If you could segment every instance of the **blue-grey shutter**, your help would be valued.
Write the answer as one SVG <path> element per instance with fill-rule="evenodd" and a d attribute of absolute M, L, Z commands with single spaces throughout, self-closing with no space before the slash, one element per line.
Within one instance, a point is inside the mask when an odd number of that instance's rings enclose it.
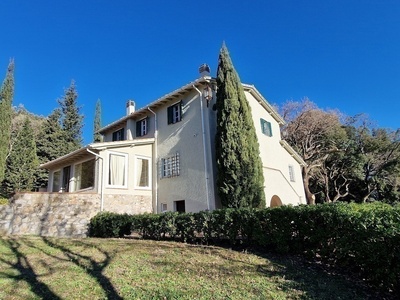
<path fill-rule="evenodd" d="M 173 122 L 173 108 L 171 105 L 170 108 L 169 106 L 167 110 L 168 118 L 168 124 L 174 123 Z"/>
<path fill-rule="evenodd" d="M 266 134 L 265 129 L 265 120 L 261 118 L 260 117 L 261 130 L 263 134 Z"/>
<path fill-rule="evenodd" d="M 150 127 L 150 118 L 148 117 L 146 117 L 146 130 L 145 134 L 147 135 L 149 133 Z"/>
<path fill-rule="evenodd" d="M 268 136 L 272 137 L 272 132 L 271 123 L 269 122 L 267 122 L 268 130 Z"/>
<path fill-rule="evenodd" d="M 136 136 L 139 137 L 141 136 L 141 121 L 137 121 L 136 124 Z"/>

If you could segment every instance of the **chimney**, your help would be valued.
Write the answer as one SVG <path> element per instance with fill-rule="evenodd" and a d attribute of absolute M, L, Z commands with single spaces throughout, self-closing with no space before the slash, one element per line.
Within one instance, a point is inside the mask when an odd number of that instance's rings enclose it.
<path fill-rule="evenodd" d="M 128 100 L 126 106 L 126 114 L 129 115 L 135 112 L 135 102 L 132 100 Z"/>
<path fill-rule="evenodd" d="M 211 76 L 210 75 L 210 67 L 206 64 L 202 64 L 199 68 L 199 72 L 201 77 Z"/>

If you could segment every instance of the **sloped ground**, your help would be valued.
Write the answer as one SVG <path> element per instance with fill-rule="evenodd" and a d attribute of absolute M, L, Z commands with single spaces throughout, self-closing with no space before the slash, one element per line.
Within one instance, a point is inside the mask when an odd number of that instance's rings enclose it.
<path fill-rule="evenodd" d="M 198 246 L 169 242 L 160 242 L 130 239 L 69 239 L 20 236 L 20 237 L 0 237 L 0 299 L 193 299 L 391 299 L 390 295 L 382 295 L 364 285 L 359 281 L 350 280 L 349 276 L 340 275 L 318 265 L 305 262 L 299 258 L 273 255 L 263 256 L 216 247 Z"/>

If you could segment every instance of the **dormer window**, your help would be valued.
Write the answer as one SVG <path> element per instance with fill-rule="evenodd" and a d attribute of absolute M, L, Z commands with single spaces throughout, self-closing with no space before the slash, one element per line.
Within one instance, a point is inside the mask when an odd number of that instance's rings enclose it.
<path fill-rule="evenodd" d="M 148 127 L 149 123 L 148 120 L 149 118 L 147 117 L 143 119 L 136 122 L 136 136 L 139 137 L 146 135 L 147 135 L 148 131 Z"/>
<path fill-rule="evenodd" d="M 118 130 L 114 132 L 113 131 L 112 137 L 112 141 L 120 141 L 124 140 L 124 128 L 122 128 Z"/>
<path fill-rule="evenodd" d="M 168 124 L 173 124 L 181 121 L 182 119 L 182 101 L 179 102 L 169 107 L 168 108 Z"/>

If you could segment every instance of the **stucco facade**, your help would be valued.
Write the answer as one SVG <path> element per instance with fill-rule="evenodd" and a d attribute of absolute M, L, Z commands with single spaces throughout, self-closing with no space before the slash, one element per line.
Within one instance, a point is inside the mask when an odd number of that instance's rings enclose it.
<path fill-rule="evenodd" d="M 160 98 L 139 110 L 135 110 L 134 101 L 128 101 L 126 115 L 100 130 L 104 142 L 92 144 L 41 166 L 49 170 L 50 177 L 48 191 L 53 192 L 59 191 L 83 193 L 88 192 L 100 194 L 101 210 L 110 210 L 110 203 L 106 203 L 106 195 L 121 195 L 129 203 L 129 195 L 148 202 L 152 212 L 175 211 L 197 212 L 203 210 L 212 210 L 220 207 L 215 185 L 216 172 L 214 147 L 216 129 L 215 92 L 215 80 L 204 72 L 200 78 Z M 264 187 L 268 206 L 287 204 L 297 205 L 306 202 L 302 183 L 301 166 L 304 162 L 287 143 L 281 140 L 280 127 L 284 122 L 253 85 L 243 85 L 247 99 L 250 105 L 259 143 L 265 181 Z M 83 175 L 93 176 L 93 180 L 83 180 Z"/>

